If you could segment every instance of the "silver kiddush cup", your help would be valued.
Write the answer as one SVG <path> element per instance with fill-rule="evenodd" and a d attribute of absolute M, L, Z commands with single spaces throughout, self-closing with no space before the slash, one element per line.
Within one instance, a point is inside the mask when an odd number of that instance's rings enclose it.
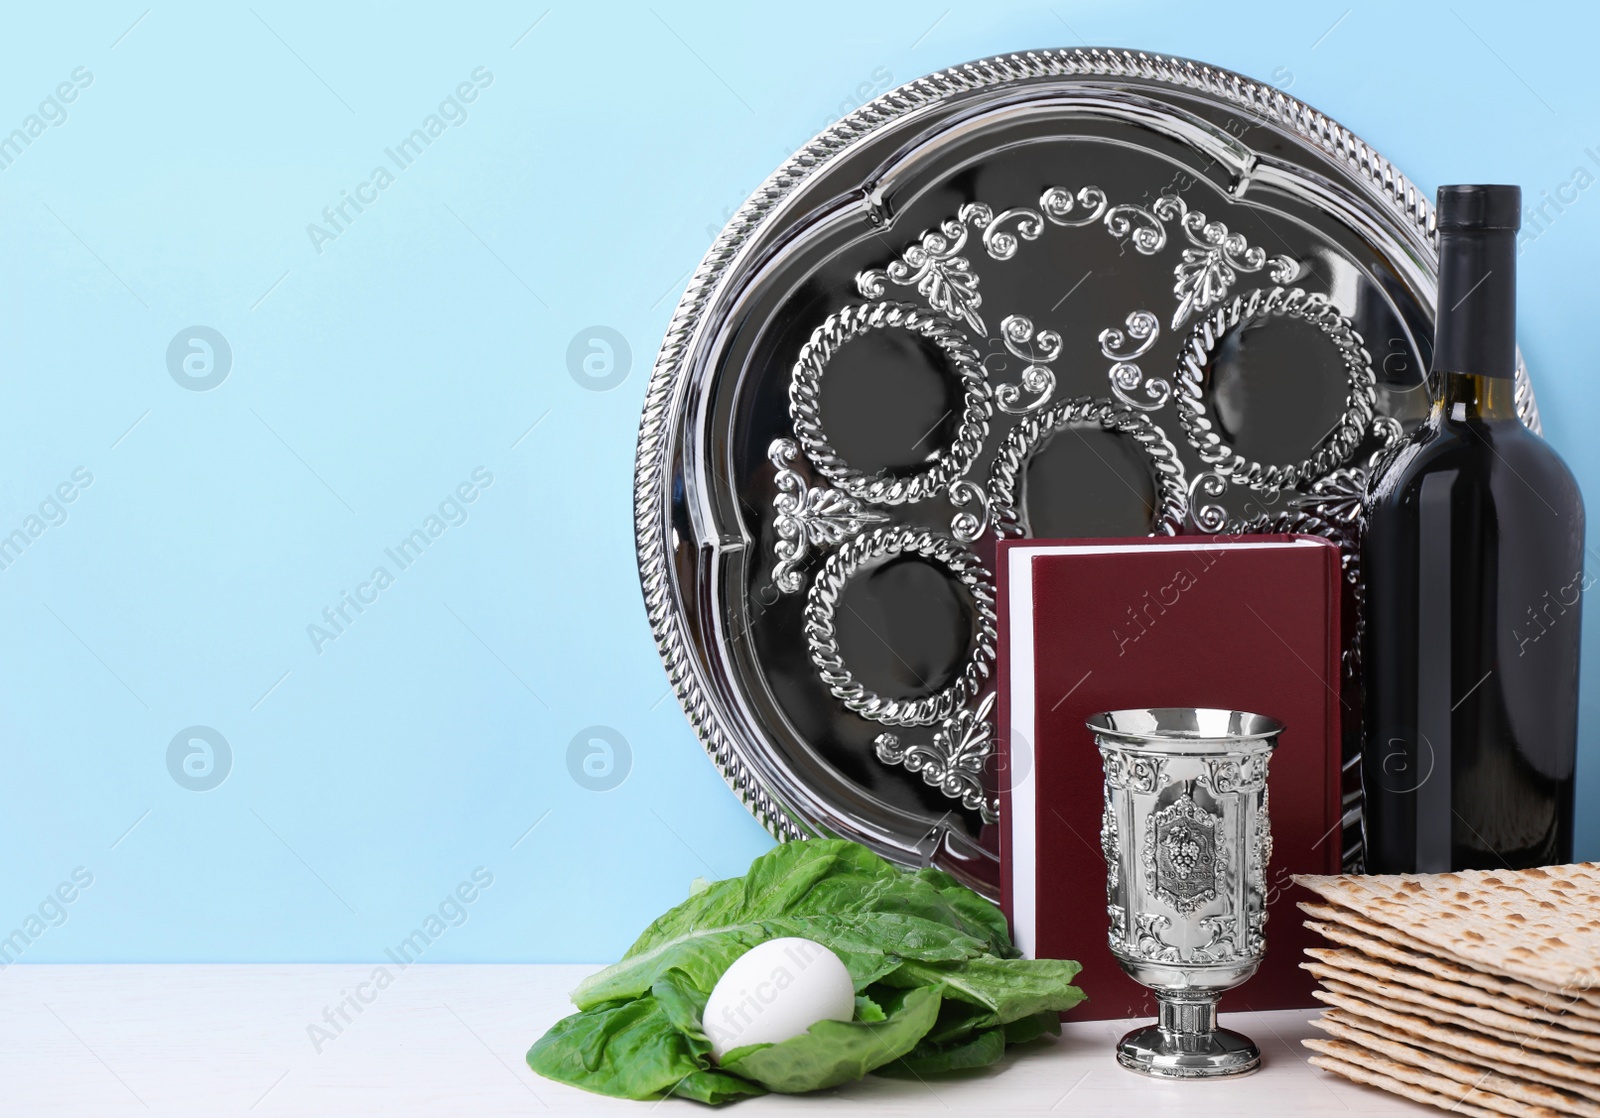
<path fill-rule="evenodd" d="M 1106 860 L 1110 949 L 1129 976 L 1154 990 L 1159 1002 L 1159 1023 L 1129 1032 L 1117 1045 L 1120 1065 L 1143 1074 L 1171 1078 L 1199 1078 L 1245 1074 L 1259 1067 L 1260 1051 L 1248 1037 L 1217 1026 L 1218 997 L 1254 974 L 1265 954 L 1265 869 L 1271 853 L 1267 787 L 1268 762 L 1284 725 L 1265 715 L 1191 707 L 1110 711 L 1087 719 L 1103 759 L 1105 773 L 1102 845 Z"/>

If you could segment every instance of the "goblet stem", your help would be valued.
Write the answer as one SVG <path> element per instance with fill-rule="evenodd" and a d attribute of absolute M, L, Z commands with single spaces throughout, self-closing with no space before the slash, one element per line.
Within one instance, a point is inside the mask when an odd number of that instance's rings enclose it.
<path fill-rule="evenodd" d="M 1216 995 L 1180 996 L 1158 992 L 1159 1028 L 1179 1051 L 1202 1051 L 1217 1028 L 1217 999 Z"/>

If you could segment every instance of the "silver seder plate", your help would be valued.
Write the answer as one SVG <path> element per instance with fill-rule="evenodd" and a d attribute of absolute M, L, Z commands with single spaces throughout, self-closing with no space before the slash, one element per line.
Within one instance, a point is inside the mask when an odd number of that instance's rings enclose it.
<path fill-rule="evenodd" d="M 636 532 L 644 595 L 659 651 L 693 728 L 731 787 L 777 838 L 851 837 L 906 865 L 938 865 L 992 897 L 998 886 L 994 786 L 994 541 L 1010 536 L 1123 536 L 1143 533 L 1293 531 L 1325 535 L 1345 549 L 1349 618 L 1359 594 L 1358 500 L 1373 462 L 1425 414 L 1437 261 L 1429 200 L 1357 136 L 1281 91 L 1196 62 L 1142 53 L 1081 49 L 999 56 L 957 67 L 894 89 L 828 129 L 781 166 L 739 210 L 697 269 L 674 315 L 648 386 L 636 461 Z M 1539 429 L 1532 390 L 1519 367 L 1516 400 L 1525 423 Z M 1352 794 L 1345 849 L 1358 859 L 1358 802 Z M 1360 635 L 1347 620 L 1346 669 L 1358 665 Z"/>

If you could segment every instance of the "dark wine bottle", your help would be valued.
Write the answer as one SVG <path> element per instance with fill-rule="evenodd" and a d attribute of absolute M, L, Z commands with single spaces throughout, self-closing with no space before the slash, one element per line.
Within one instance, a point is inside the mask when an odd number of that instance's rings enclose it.
<path fill-rule="evenodd" d="M 1516 233 L 1520 225 L 1521 193 L 1516 186 L 1466 185 L 1440 188 L 1437 211 L 1440 259 L 1437 322 L 1429 388 L 1436 394 L 1430 415 L 1386 464 L 1368 496 L 1363 547 L 1363 789 L 1367 871 L 1383 873 L 1530 867 L 1571 861 L 1572 854 L 1581 595 L 1584 589 L 1584 514 L 1577 482 L 1556 453 L 1518 419 L 1514 402 Z"/>

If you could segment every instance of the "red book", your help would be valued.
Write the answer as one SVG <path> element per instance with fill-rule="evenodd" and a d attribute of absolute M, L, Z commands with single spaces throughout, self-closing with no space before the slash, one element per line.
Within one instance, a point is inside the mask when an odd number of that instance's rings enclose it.
<path fill-rule="evenodd" d="M 1291 873 L 1338 873 L 1341 859 L 1340 748 L 1340 552 L 1329 542 L 1313 536 L 1267 536 L 1003 541 L 997 557 L 999 614 L 998 751 L 1000 761 L 1002 905 L 1026 956 L 1077 959 L 1088 1000 L 1072 1018 L 1103 1019 L 1154 1015 L 1153 995 L 1122 972 L 1107 946 L 1106 869 L 1100 846 L 1103 768 L 1085 718 L 1106 710 L 1175 706 L 1224 708 L 1268 715 L 1286 724 L 1268 771 L 1273 851 L 1268 868 L 1267 952 L 1258 974 L 1223 998 L 1222 1010 L 1310 1007 L 1314 979 L 1298 966 L 1314 937 L 1301 924 L 1290 885 Z"/>

